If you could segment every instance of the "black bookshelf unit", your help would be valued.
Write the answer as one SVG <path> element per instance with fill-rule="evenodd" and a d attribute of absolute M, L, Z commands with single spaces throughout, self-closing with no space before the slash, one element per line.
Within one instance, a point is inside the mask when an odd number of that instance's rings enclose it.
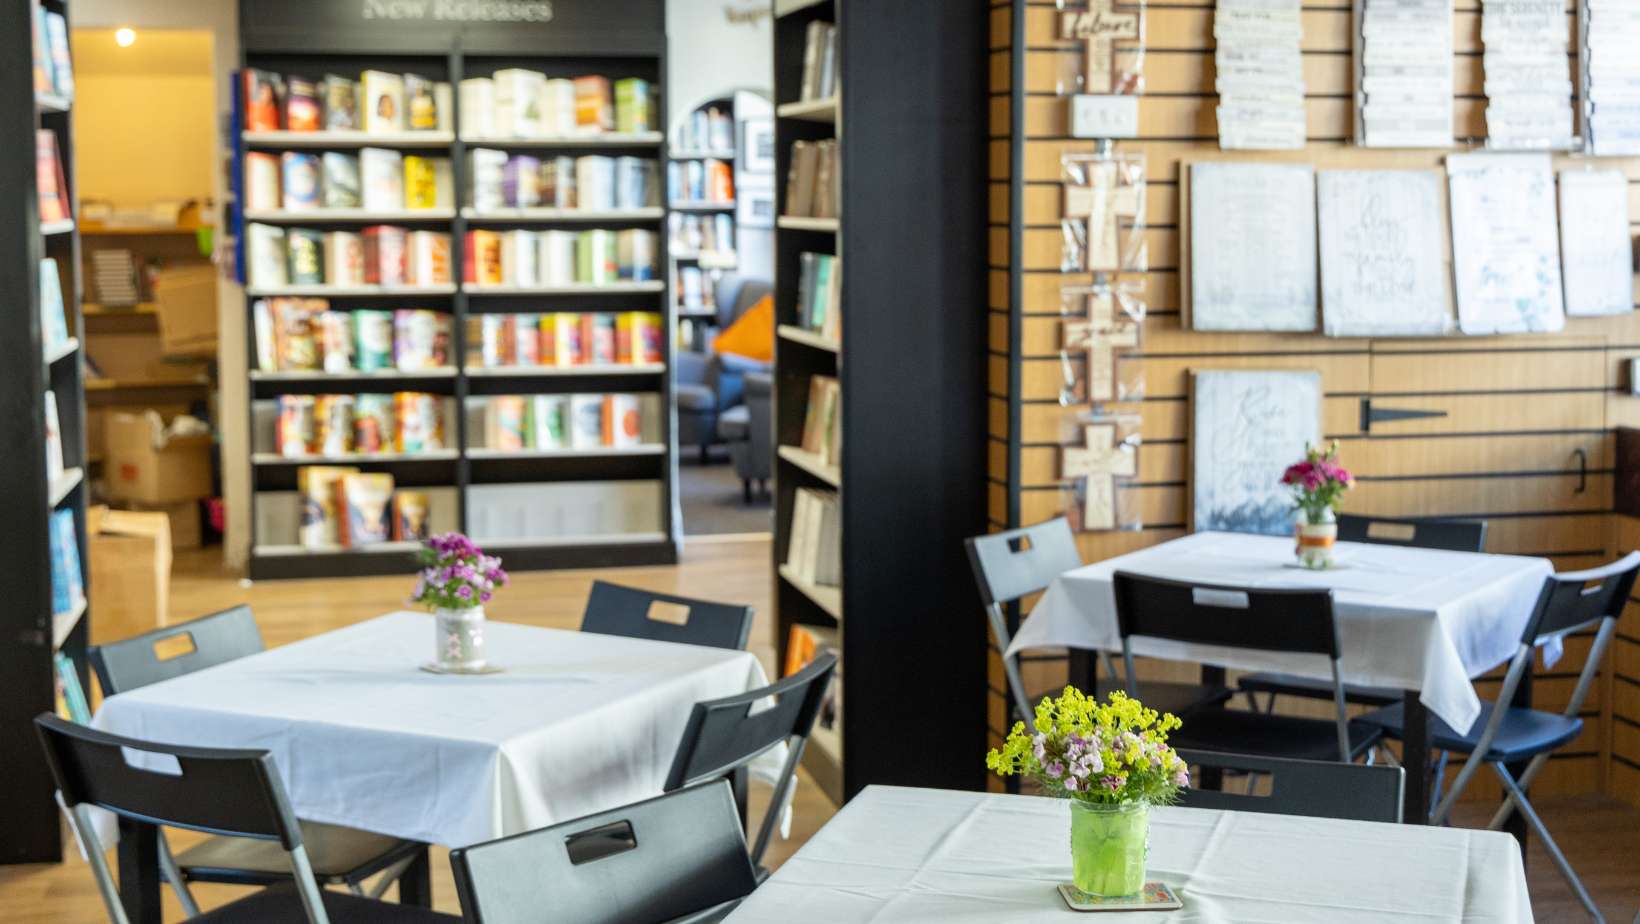
<path fill-rule="evenodd" d="M 451 368 L 427 372 L 250 373 L 252 537 L 251 578 L 290 578 L 402 573 L 414 567 L 414 544 L 388 543 L 351 549 L 305 548 L 294 540 L 261 542 L 260 507 L 294 490 L 299 465 L 344 465 L 393 474 L 396 488 L 435 489 L 454 499 L 439 527 L 461 529 L 516 570 L 674 563 L 681 539 L 675 484 L 676 442 L 672 392 L 675 314 L 667 276 L 664 107 L 666 60 L 664 1 L 622 0 L 594 5 L 519 3 L 507 7 L 516 22 L 367 18 L 359 7 L 316 0 L 241 0 L 241 66 L 315 78 L 331 73 L 354 76 L 366 69 L 415 74 L 452 84 L 450 132 L 421 131 L 398 134 L 250 133 L 236 111 L 236 183 L 244 184 L 243 152 L 380 147 L 451 159 L 454 207 L 432 215 L 367 214 L 340 220 L 318 210 L 289 214 L 281 223 L 320 230 L 353 229 L 378 222 L 450 234 L 452 285 L 395 292 L 297 287 L 274 291 L 246 288 L 250 366 L 257 364 L 251 309 L 257 298 L 304 294 L 328 299 L 332 310 L 415 308 L 447 312 L 452 319 Z M 526 68 L 552 77 L 638 77 L 650 83 L 653 131 L 565 137 L 470 137 L 462 132 L 460 83 L 507 68 Z M 258 446 L 255 428 L 279 395 L 382 393 L 414 390 L 437 395 L 445 406 L 442 452 L 290 459 Z M 598 286 L 474 286 L 463 282 L 463 241 L 469 230 L 588 230 L 644 229 L 656 233 L 653 280 Z M 536 208 L 479 213 L 468 200 L 469 153 L 476 147 L 537 156 L 630 155 L 656 161 L 657 206 L 610 213 Z M 658 317 L 663 362 L 651 365 L 481 368 L 467 328 L 489 314 L 571 312 L 650 312 Z M 635 449 L 487 451 L 469 404 L 494 395 L 641 394 L 660 432 Z M 658 488 L 658 518 L 647 530 L 503 540 L 475 532 L 469 491 L 486 486 L 592 482 L 649 483 Z M 237 212 L 235 234 L 257 218 Z"/>
<path fill-rule="evenodd" d="M 10 521 L 0 538 L 0 578 L 8 589 L 0 656 L 0 748 L 7 756 L 7 786 L 0 813 L 0 863 L 58 862 L 62 855 L 62 820 L 52 796 L 54 788 L 32 725 L 33 716 L 58 709 L 54 657 L 60 652 L 72 660 L 82 688 L 89 688 L 85 657 L 92 611 L 84 598 L 64 612 L 54 612 L 50 518 L 58 511 L 72 511 L 82 587 L 87 576 L 85 386 L 82 343 L 80 241 L 74 219 L 42 224 L 38 199 L 34 142 L 37 129 L 54 131 L 65 184 L 61 192 L 72 217 L 77 211 L 72 97 L 36 91 L 33 72 L 32 3 L 17 2 L 0 16 L 0 111 L 14 152 L 0 163 L 0 198 L 10 210 L 0 224 L 0 324 L 0 390 L 5 405 L 0 417 L 0 440 L 12 449 L 0 487 L 0 501 Z M 40 266 L 44 257 L 56 260 L 70 339 L 47 353 L 41 307 Z M 65 470 L 61 478 L 49 479 L 45 455 L 47 418 L 44 394 L 49 390 L 55 394 Z M 44 10 L 69 17 L 67 0 L 44 0 Z"/>
<path fill-rule="evenodd" d="M 774 36 L 777 171 L 775 432 L 777 445 L 774 559 L 778 637 L 783 663 L 794 623 L 817 627 L 837 640 L 842 694 L 839 724 L 816 734 L 804 761 L 816 781 L 839 803 L 873 783 L 977 790 L 983 785 L 985 641 L 961 540 L 985 532 L 985 264 L 986 6 L 937 0 L 776 0 Z M 822 587 L 788 566 L 798 488 L 837 492 L 840 528 L 839 583 Z M 834 217 L 788 216 L 793 142 L 837 139 L 840 186 Z M 797 312 L 803 253 L 836 255 L 841 266 L 841 334 L 833 338 L 805 327 Z M 835 465 L 802 449 L 812 375 L 839 380 L 840 446 Z M 803 94 L 806 37 L 814 21 L 836 27 L 836 94 Z"/>

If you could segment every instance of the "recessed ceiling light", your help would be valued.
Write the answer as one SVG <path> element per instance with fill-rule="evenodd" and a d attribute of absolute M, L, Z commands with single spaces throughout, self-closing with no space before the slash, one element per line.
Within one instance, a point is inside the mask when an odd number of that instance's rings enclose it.
<path fill-rule="evenodd" d="M 116 43 L 120 47 L 130 47 L 136 40 L 136 34 L 134 30 L 130 28 L 123 27 L 116 30 L 114 36 Z"/>

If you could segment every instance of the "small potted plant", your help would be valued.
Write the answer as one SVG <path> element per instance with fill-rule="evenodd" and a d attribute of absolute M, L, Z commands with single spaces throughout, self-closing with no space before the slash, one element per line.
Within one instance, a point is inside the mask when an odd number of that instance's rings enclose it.
<path fill-rule="evenodd" d="M 1001 776 L 1025 775 L 1040 784 L 1044 794 L 1070 800 L 1073 881 L 1077 890 L 1090 895 L 1109 898 L 1137 895 L 1144 887 L 1150 806 L 1174 802 L 1180 789 L 1188 784 L 1188 767 L 1167 743 L 1167 733 L 1181 726 L 1179 718 L 1150 709 L 1119 691 L 1103 704 L 1068 685 L 1060 697 L 1046 699 L 1037 705 L 1032 733 L 1022 721 L 1015 724 L 1001 750 L 991 749 L 986 758 L 987 767 Z"/>
<path fill-rule="evenodd" d="M 498 558 L 487 556 L 468 537 L 451 531 L 425 539 L 419 555 L 422 566 L 411 602 L 429 606 L 435 617 L 435 670 L 451 673 L 475 673 L 485 671 L 487 666 L 484 654 L 484 606 L 492 597 L 496 589 L 507 584 L 509 579 Z"/>
<path fill-rule="evenodd" d="M 1297 559 L 1304 568 L 1319 570 L 1331 567 L 1337 534 L 1335 509 L 1343 494 L 1355 483 L 1352 474 L 1337 462 L 1339 445 L 1336 439 L 1323 451 L 1312 446 L 1307 447 L 1305 459 L 1288 467 L 1283 474 L 1282 483 L 1292 489 L 1295 503 L 1296 522 L 1295 529 Z"/>

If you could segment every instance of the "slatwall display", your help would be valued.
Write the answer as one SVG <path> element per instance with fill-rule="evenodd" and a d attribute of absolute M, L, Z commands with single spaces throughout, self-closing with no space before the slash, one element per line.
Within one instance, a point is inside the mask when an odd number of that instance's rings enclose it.
<path fill-rule="evenodd" d="M 1138 139 L 1116 147 L 1147 156 L 1148 311 L 1143 339 L 1144 402 L 1117 408 L 1142 415 L 1144 447 L 1135 491 L 1146 528 L 1139 532 L 1085 533 L 1077 537 L 1084 561 L 1100 560 L 1180 536 L 1186 532 L 1188 499 L 1187 384 L 1190 369 L 1315 369 L 1323 376 L 1325 434 L 1340 440 L 1343 460 L 1361 479 L 1344 504 L 1350 513 L 1483 517 L 1489 522 L 1488 551 L 1548 556 L 1561 569 L 1593 566 L 1636 546 L 1640 529 L 1618 536 L 1612 512 L 1614 427 L 1640 421 L 1640 399 L 1627 396 L 1627 360 L 1640 354 L 1640 314 L 1569 320 L 1563 332 L 1541 335 L 1428 339 L 1340 339 L 1314 334 L 1203 334 L 1180 326 L 1180 164 L 1207 158 L 1312 163 L 1319 167 L 1438 168 L 1441 150 L 1385 151 L 1354 147 L 1350 5 L 1304 3 L 1303 24 L 1308 144 L 1302 152 L 1218 154 L 1213 92 L 1213 3 L 1190 0 L 1146 11 L 1146 70 Z M 1091 147 L 1070 138 L 1055 82 L 1081 51 L 1058 37 L 1054 2 L 994 2 L 991 13 L 990 525 L 997 530 L 1044 521 L 1063 511 L 1057 461 L 1061 432 L 1059 337 L 1060 288 L 1090 279 L 1059 272 L 1060 156 Z M 1606 785 L 1640 803 L 1640 628 L 1628 624 L 1615 656 L 1633 682 L 1605 674 L 1583 707 L 1590 722 L 1582 738 L 1557 752 L 1534 786 L 1534 793 L 1596 792 Z M 1455 14 L 1454 145 L 1459 150 L 1484 143 L 1486 128 L 1479 1 L 1459 0 Z M 1538 674 L 1534 704 L 1551 710 L 1567 702 L 1591 638 L 1572 638 L 1565 659 Z M 1049 689 L 1067 675 L 1067 657 L 1048 652 L 1024 662 L 1028 688 Z M 992 651 L 988 719 L 993 744 L 1007 729 L 1006 682 Z M 1640 157 L 1601 161 L 1629 175 L 1631 202 L 1640 202 Z M 1194 678 L 1195 666 L 1150 662 L 1142 670 L 1159 677 Z M 1483 774 L 1467 789 L 1470 799 L 1497 800 L 1499 787 Z M 1440 416 L 1370 421 L 1372 410 L 1429 411 Z M 1496 673 L 1477 683 L 1483 698 L 1499 688 Z M 1612 721 L 1614 696 L 1624 720 Z"/>

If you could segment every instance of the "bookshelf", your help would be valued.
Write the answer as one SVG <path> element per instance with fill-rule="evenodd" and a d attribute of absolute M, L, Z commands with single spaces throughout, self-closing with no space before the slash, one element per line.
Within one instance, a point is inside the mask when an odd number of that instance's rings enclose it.
<path fill-rule="evenodd" d="M 37 186 L 37 160 L 31 155 L 37 130 L 53 131 L 63 175 L 62 201 L 72 215 L 76 208 L 74 104 L 70 92 L 38 93 L 35 85 L 32 19 L 35 3 L 10 3 L 0 17 L 0 114 L 15 150 L 0 166 L 0 195 L 11 216 L 0 221 L 0 387 L 5 393 L 6 413 L 0 416 L 0 434 L 7 446 L 22 448 L 8 457 L 6 478 L 0 480 L 0 502 L 7 512 L 8 528 L 0 542 L 0 579 L 7 588 L 8 602 L 0 619 L 6 641 L 0 645 L 0 749 L 10 756 L 0 829 L 0 863 L 57 862 L 62 858 L 62 821 L 52 797 L 54 786 L 42 760 L 31 722 L 34 714 L 57 711 L 55 657 L 60 651 L 74 662 L 82 687 L 88 684 L 85 657 L 93 611 L 84 592 L 64 607 L 53 606 L 52 516 L 70 511 L 83 589 L 87 578 L 85 388 L 79 232 L 73 217 L 42 223 Z M 41 259 L 55 259 L 69 339 L 52 348 L 42 316 Z M 46 464 L 47 416 L 45 393 L 54 394 L 65 470 L 54 478 Z M 67 0 L 45 0 L 42 10 L 69 18 Z"/>
<path fill-rule="evenodd" d="M 775 275 L 775 597 L 780 663 L 784 664 L 793 625 L 809 627 L 840 652 L 840 707 L 835 723 L 818 729 L 803 759 L 813 778 L 839 803 L 871 783 L 973 789 L 983 784 L 984 713 L 964 713 L 983 701 L 986 684 L 982 624 L 960 541 L 985 531 L 985 265 L 983 9 L 933 0 L 871 3 L 860 0 L 778 0 L 774 26 L 776 192 Z M 794 144 L 836 139 L 839 186 L 835 211 L 792 207 Z M 816 548 L 812 516 L 799 516 L 798 495 L 807 492 L 836 492 L 836 532 L 836 583 L 819 581 L 829 567 L 798 568 L 792 553 Z M 829 455 L 804 445 L 815 375 L 837 379 L 838 445 Z M 842 269 L 829 310 L 841 314 L 840 331 L 813 323 L 813 290 L 805 292 L 805 253 L 834 257 Z M 836 28 L 836 89 L 805 95 L 806 38 L 817 21 Z M 905 753 L 904 729 L 917 728 L 918 754 Z"/>
<path fill-rule="evenodd" d="M 675 499 L 676 448 L 671 416 L 672 312 L 663 252 L 669 212 L 663 187 L 650 207 L 594 210 L 541 207 L 477 208 L 471 198 L 469 153 L 478 148 L 537 157 L 601 155 L 653 159 L 662 188 L 669 139 L 659 130 L 517 137 L 463 130 L 461 82 L 507 69 L 537 70 L 551 79 L 591 75 L 648 80 L 653 126 L 664 114 L 665 24 L 662 0 L 622 0 L 555 11 L 551 22 L 464 20 L 461 8 L 435 22 L 360 18 L 357 9 L 320 0 L 241 0 L 241 66 L 312 79 L 371 70 L 413 74 L 452 85 L 450 131 L 238 131 L 235 202 L 243 202 L 245 154 L 393 148 L 406 154 L 450 158 L 453 204 L 446 208 L 397 211 L 333 210 L 240 212 L 233 220 L 238 239 L 247 223 L 357 232 L 361 226 L 385 223 L 450 234 L 453 284 L 415 287 L 347 286 L 248 287 L 247 318 L 256 299 L 284 296 L 326 298 L 332 311 L 430 309 L 450 316 L 450 367 L 411 371 L 249 372 L 250 468 L 253 528 L 249 570 L 253 579 L 403 573 L 413 566 L 414 544 L 390 542 L 360 548 L 304 547 L 291 530 L 300 466 L 315 464 L 345 465 L 393 475 L 395 486 L 429 495 L 431 529 L 462 529 L 488 549 L 503 550 L 509 570 L 675 563 L 681 538 Z M 378 394 L 404 391 L 433 394 L 443 411 L 443 448 L 429 452 L 286 458 L 267 442 L 269 411 L 283 395 Z M 656 235 L 654 278 L 594 284 L 478 284 L 462 282 L 467 231 L 648 230 Z M 482 366 L 476 337 L 486 315 L 652 312 L 661 332 L 661 362 L 562 366 Z M 644 441 L 638 446 L 553 450 L 488 448 L 480 409 L 499 396 L 567 396 L 579 394 L 637 395 L 647 415 Z M 584 528 L 540 525 L 532 515 L 521 532 L 494 532 L 498 508 L 510 502 L 550 505 L 575 492 L 611 495 L 610 505 L 629 509 L 617 531 L 589 521 Z M 254 324 L 246 324 L 251 367 L 257 364 Z"/>
<path fill-rule="evenodd" d="M 741 125 L 736 112 L 736 94 L 706 100 L 680 116 L 673 127 L 666 190 L 672 215 L 668 227 L 668 277 L 675 295 L 676 341 L 703 353 L 717 324 L 717 308 L 712 301 L 716 280 L 739 267 L 737 205 L 733 197 L 710 198 L 713 170 L 727 169 L 733 193 L 738 193 L 740 178 L 736 170 Z M 720 240 L 727 233 L 728 241 Z"/>

